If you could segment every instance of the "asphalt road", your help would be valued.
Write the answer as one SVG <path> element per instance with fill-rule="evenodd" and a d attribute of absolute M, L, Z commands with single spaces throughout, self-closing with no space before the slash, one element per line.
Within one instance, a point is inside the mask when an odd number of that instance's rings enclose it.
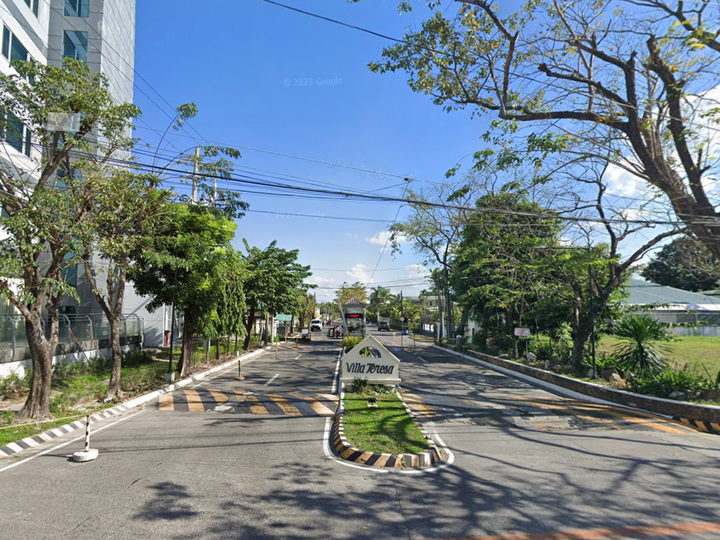
<path fill-rule="evenodd" d="M 101 452 L 97 461 L 82 464 L 69 461 L 68 456 L 83 448 L 81 440 L 34 450 L 29 459 L 10 468 L 0 462 L 0 537 L 5 538 L 95 538 L 390 539 L 574 540 L 611 538 L 720 539 L 720 437 L 695 432 L 661 418 L 564 397 L 467 362 L 420 342 L 414 355 L 411 343 L 385 333 L 380 337 L 402 361 L 400 374 L 406 399 L 428 431 L 437 435 L 452 451 L 452 462 L 431 472 L 390 473 L 339 462 L 327 449 L 325 438 L 335 402 L 331 394 L 339 342 L 326 339 L 266 354 L 243 365 L 241 382 L 236 368 L 155 401 L 119 419 L 101 422 L 91 444 Z"/>

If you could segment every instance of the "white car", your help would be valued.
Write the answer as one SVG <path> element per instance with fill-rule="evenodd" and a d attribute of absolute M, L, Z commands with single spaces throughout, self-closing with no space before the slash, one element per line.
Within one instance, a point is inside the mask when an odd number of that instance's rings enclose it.
<path fill-rule="evenodd" d="M 314 331 L 322 331 L 323 327 L 323 322 L 319 319 L 315 319 L 311 321 L 311 330 Z"/>

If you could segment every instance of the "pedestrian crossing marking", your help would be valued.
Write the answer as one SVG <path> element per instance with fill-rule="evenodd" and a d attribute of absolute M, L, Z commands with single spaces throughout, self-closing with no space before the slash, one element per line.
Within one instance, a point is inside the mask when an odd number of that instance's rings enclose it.
<path fill-rule="evenodd" d="M 512 399 L 517 399 L 529 404 L 555 411 L 562 412 L 581 418 L 590 422 L 603 424 L 616 425 L 616 420 L 578 413 L 575 409 L 580 410 L 591 410 L 596 413 L 596 409 L 585 408 L 581 406 L 569 406 L 555 405 L 542 401 L 530 400 L 532 399 L 517 397 L 512 397 Z M 548 427 L 538 423 L 535 424 L 543 427 L 544 430 Z"/>
<path fill-rule="evenodd" d="M 307 395 L 297 391 L 262 393 L 255 394 L 250 391 L 239 389 L 228 390 L 197 388 L 195 389 L 179 389 L 175 391 L 160 395 L 157 402 L 157 410 L 161 411 L 198 412 L 229 412 L 269 416 L 312 416 L 331 417 L 335 415 L 339 398 L 335 395 L 320 393 Z"/>
<path fill-rule="evenodd" d="M 250 410 L 253 414 L 262 415 L 268 415 L 269 413 L 265 407 L 259 402 L 258 398 L 253 395 L 245 396 L 245 401 L 249 403 Z"/>
<path fill-rule="evenodd" d="M 215 389 L 208 389 L 208 390 L 211 394 L 218 404 L 222 404 L 226 403 L 229 399 L 226 395 L 219 390 Z"/>
<path fill-rule="evenodd" d="M 173 397 L 172 393 L 168 393 L 160 395 L 159 400 L 159 410 L 164 411 L 173 410 L 174 406 Z"/>
<path fill-rule="evenodd" d="M 286 415 L 291 416 L 300 416 L 301 412 L 294 406 L 289 403 L 287 399 L 279 395 L 275 394 L 266 394 L 266 396 L 279 406 Z"/>
<path fill-rule="evenodd" d="M 303 395 L 297 392 L 288 392 L 291 396 L 310 402 L 312 408 L 318 416 L 334 416 L 335 412 L 329 408 L 312 398 Z"/>
<path fill-rule="evenodd" d="M 204 412 L 205 408 L 202 402 L 202 400 L 199 394 L 196 390 L 192 389 L 184 389 L 183 391 L 186 397 L 188 408 L 191 412 Z"/>
<path fill-rule="evenodd" d="M 410 408 L 415 411 L 419 412 L 425 416 L 426 418 L 431 419 L 440 417 L 436 410 L 428 406 L 423 402 L 421 397 L 415 394 L 405 392 L 403 394 L 403 398 Z"/>
<path fill-rule="evenodd" d="M 538 401 L 516 396 L 511 398 L 552 410 L 563 410 L 569 413 L 589 420 L 601 422 L 603 420 L 593 416 L 578 414 L 574 411 L 580 410 L 596 412 L 614 417 L 632 423 L 664 432 L 681 434 L 682 433 L 687 433 L 692 430 L 682 429 L 669 425 L 670 422 L 653 414 L 640 411 L 626 411 L 610 406 L 598 404 L 588 403 L 557 401 L 558 405 L 554 405 L 544 400 Z M 611 419 L 603 419 L 608 423 L 616 423 Z"/>

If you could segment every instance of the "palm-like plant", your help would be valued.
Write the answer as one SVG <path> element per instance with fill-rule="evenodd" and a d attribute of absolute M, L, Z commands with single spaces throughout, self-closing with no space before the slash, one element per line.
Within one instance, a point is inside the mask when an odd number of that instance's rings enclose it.
<path fill-rule="evenodd" d="M 669 350 L 662 342 L 670 341 L 670 335 L 664 326 L 656 320 L 646 315 L 628 315 L 616 323 L 613 330 L 614 335 L 624 341 L 615 347 L 614 352 L 623 368 L 639 375 L 651 375 L 667 370 L 668 358 L 665 353 Z"/>

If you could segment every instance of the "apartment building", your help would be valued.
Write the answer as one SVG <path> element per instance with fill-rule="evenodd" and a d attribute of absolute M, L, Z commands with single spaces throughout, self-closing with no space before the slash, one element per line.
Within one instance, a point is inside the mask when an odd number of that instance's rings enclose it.
<path fill-rule="evenodd" d="M 52 65 L 60 65 L 65 57 L 70 57 L 87 62 L 91 70 L 102 73 L 107 77 L 111 94 L 118 103 L 133 102 L 136 0 L 0 0 L 0 20 L 2 24 L 2 42 L 0 48 L 0 70 L 5 73 L 11 71 L 10 63 L 14 60 L 31 60 Z M 36 166 L 31 158 L 38 158 L 41 149 L 34 146 L 31 131 L 19 121 L 16 128 L 0 135 L 0 164 L 32 173 Z M 166 309 L 150 315 L 145 308 L 147 300 L 136 296 L 130 285 L 126 291 L 125 312 L 132 325 L 144 327 L 146 345 L 155 346 L 162 344 L 166 322 Z M 81 302 L 68 298 L 63 302 L 63 314 L 69 319 L 83 317 L 89 321 L 91 341 L 100 342 L 92 337 L 92 323 L 102 318 L 101 311 L 85 279 L 82 267 L 68 271 L 67 280 L 77 288 Z M 12 311 L 5 302 L 0 301 L 0 316 L 8 316 Z M 0 362 L 8 361 L 7 355 L 0 354 Z M 13 360 L 20 359 L 13 352 Z"/>

